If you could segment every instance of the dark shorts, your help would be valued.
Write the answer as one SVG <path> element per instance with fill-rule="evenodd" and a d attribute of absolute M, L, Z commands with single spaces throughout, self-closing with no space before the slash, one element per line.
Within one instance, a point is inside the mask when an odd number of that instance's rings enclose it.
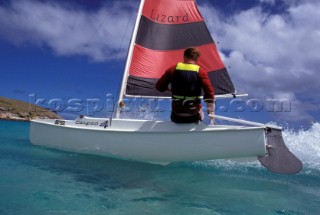
<path fill-rule="evenodd" d="M 171 112 L 171 118 L 172 122 L 179 123 L 197 123 L 202 121 L 201 116 L 199 113 L 195 114 L 196 115 L 186 116 L 180 116 L 176 114 L 173 112 Z"/>

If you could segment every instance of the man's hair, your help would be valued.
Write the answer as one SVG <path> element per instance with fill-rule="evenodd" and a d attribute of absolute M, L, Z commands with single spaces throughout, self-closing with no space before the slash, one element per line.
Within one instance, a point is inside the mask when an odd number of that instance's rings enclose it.
<path fill-rule="evenodd" d="M 186 49 L 185 49 L 184 53 L 184 57 L 191 60 L 197 61 L 200 56 L 200 52 L 197 48 L 191 47 Z"/>

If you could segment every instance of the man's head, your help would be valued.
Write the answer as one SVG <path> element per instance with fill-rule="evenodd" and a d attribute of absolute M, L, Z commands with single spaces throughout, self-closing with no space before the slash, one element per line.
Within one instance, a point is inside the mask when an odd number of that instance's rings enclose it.
<path fill-rule="evenodd" d="M 186 49 L 185 48 L 184 55 L 184 59 L 187 60 L 192 60 L 196 62 L 197 62 L 197 61 L 200 56 L 200 52 L 197 48 L 191 47 Z"/>

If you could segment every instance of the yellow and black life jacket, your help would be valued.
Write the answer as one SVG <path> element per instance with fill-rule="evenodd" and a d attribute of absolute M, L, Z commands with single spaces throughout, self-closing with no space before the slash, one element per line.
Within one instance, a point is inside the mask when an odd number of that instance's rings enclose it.
<path fill-rule="evenodd" d="M 171 85 L 172 95 L 173 99 L 195 99 L 200 98 L 201 92 L 201 82 L 199 74 L 200 66 L 194 64 L 178 63 L 176 67 L 176 69 L 172 76 Z"/>

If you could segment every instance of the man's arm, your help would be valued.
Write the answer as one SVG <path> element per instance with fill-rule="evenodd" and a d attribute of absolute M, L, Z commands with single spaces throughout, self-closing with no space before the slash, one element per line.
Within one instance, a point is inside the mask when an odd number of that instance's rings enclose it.
<path fill-rule="evenodd" d="M 168 88 L 168 84 L 169 85 L 171 81 L 172 69 L 174 67 L 170 67 L 162 76 L 157 82 L 156 85 L 156 89 L 161 92 L 163 92 L 169 90 Z"/>
<path fill-rule="evenodd" d="M 203 98 L 206 103 L 208 114 L 214 114 L 215 108 L 215 107 L 214 89 L 211 83 L 207 73 L 201 70 L 200 69 L 199 73 L 202 84 L 202 87 L 204 92 L 204 96 Z"/>
<path fill-rule="evenodd" d="M 214 90 L 213 86 L 212 86 L 209 78 L 207 73 L 201 70 L 200 69 L 199 73 L 202 85 L 203 91 L 204 91 L 204 95 L 203 99 L 208 102 L 211 103 L 214 101 Z"/>

